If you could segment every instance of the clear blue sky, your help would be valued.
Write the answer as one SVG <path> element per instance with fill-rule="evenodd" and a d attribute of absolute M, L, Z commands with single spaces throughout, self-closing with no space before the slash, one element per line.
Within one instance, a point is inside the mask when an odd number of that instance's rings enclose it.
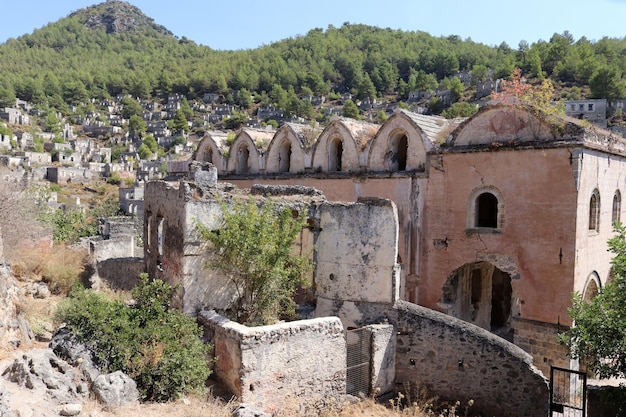
<path fill-rule="evenodd" d="M 466 0 L 386 0 L 320 0 L 308 2 L 281 0 L 173 0 L 128 0 L 147 15 L 179 37 L 184 36 L 200 44 L 223 50 L 246 49 L 305 34 L 312 28 L 326 29 L 329 25 L 340 26 L 345 22 L 366 24 L 386 28 L 428 32 L 434 36 L 458 35 L 462 38 L 494 46 L 504 41 L 516 49 L 521 39 L 532 43 L 541 39 L 548 41 L 553 34 L 569 30 L 576 40 L 583 36 L 591 40 L 598 40 L 605 36 L 620 38 L 626 37 L 626 0 L 540 0 L 513 1 L 499 0 L 470 1 Z M 41 0 L 13 1 L 1 0 L 0 44 L 8 39 L 20 36 L 66 16 L 75 10 L 99 3 L 99 0 Z"/>

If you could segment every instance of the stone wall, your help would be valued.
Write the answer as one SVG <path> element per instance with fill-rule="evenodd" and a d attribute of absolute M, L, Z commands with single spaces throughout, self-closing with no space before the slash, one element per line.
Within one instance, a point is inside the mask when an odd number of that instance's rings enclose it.
<path fill-rule="evenodd" d="M 371 384 L 372 394 L 376 396 L 392 392 L 395 388 L 395 366 L 396 338 L 394 325 L 389 324 L 377 324 L 366 326 L 366 329 L 371 332 L 372 337 L 371 350 Z"/>
<path fill-rule="evenodd" d="M 135 246 L 134 235 L 130 235 L 128 236 L 123 236 L 112 239 L 100 240 L 93 239 L 89 241 L 89 250 L 91 256 L 96 263 L 106 259 L 117 258 L 123 258 L 134 257 Z"/>
<path fill-rule="evenodd" d="M 251 328 L 231 321 L 212 311 L 203 311 L 198 315 L 199 322 L 204 326 L 206 339 L 214 346 L 214 355 L 217 359 L 214 368 L 214 375 L 224 383 L 228 390 L 242 402 L 269 412 L 298 404 L 305 399 L 309 403 L 322 404 L 344 394 L 346 389 L 346 344 L 341 323 L 336 317 L 322 318 Z"/>
<path fill-rule="evenodd" d="M 143 258 L 139 257 L 128 257 L 126 258 L 115 258 L 103 260 L 96 264 L 95 278 L 105 282 L 110 288 L 128 291 L 132 290 L 139 281 L 139 275 L 145 271 L 145 264 Z M 92 282 L 95 280 L 92 277 Z"/>
<path fill-rule="evenodd" d="M 316 244 L 316 264 L 315 279 L 317 300 L 316 316 L 340 315 L 345 327 L 356 327 L 373 322 L 362 323 L 362 308 L 370 304 L 392 305 L 399 297 L 399 267 L 396 262 L 398 250 L 398 224 L 397 209 L 393 201 L 382 199 L 364 198 L 355 203 L 326 203 L 320 206 L 320 229 Z"/>
<path fill-rule="evenodd" d="M 567 357 L 568 351 L 566 347 L 558 343 L 558 334 L 567 330 L 568 326 L 562 326 L 529 320 L 517 319 L 513 320 L 515 330 L 514 343 L 525 351 L 533 356 L 534 364 L 546 375 L 550 375 L 550 366 L 566 368 L 570 368 L 570 362 Z"/>
<path fill-rule="evenodd" d="M 533 366 L 531 356 L 516 346 L 478 327 L 446 315 L 412 304 L 401 301 L 396 304 L 397 319 L 396 384 L 410 383 L 426 387 L 429 393 L 444 400 L 459 401 L 464 404 L 471 399 L 475 401 L 470 413 L 482 413 L 486 415 L 526 416 L 531 417 L 548 415 L 549 395 L 548 382 L 539 370 Z"/>

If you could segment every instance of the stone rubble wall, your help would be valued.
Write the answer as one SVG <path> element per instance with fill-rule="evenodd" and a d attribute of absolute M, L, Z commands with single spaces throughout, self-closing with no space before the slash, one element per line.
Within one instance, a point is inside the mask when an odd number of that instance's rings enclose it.
<path fill-rule="evenodd" d="M 214 366 L 214 373 L 240 401 L 253 407 L 269 411 L 282 409 L 295 406 L 304 399 L 311 404 L 319 406 L 346 393 L 346 345 L 343 326 L 337 317 L 329 317 L 257 327 L 247 327 L 227 319 L 212 311 L 204 311 L 199 313 L 198 320 L 205 328 L 205 335 L 214 348 L 214 356 L 218 358 Z"/>
<path fill-rule="evenodd" d="M 470 414 L 499 415 L 526 417 L 547 416 L 549 407 L 549 382 L 532 363 L 532 357 L 521 349 L 481 328 L 435 311 L 413 304 L 401 301 L 396 304 L 397 317 L 396 384 L 416 384 L 427 388 L 429 395 L 438 396 L 441 400 L 460 401 L 462 407 L 470 400 L 474 401 Z"/>
<path fill-rule="evenodd" d="M 567 356 L 568 350 L 566 346 L 559 344 L 558 339 L 558 334 L 566 331 L 569 327 L 517 318 L 513 318 L 513 325 L 515 329 L 514 343 L 528 353 L 533 356 L 534 364 L 546 375 L 550 375 L 550 366 L 554 366 L 564 368 L 570 368 L 570 361 Z"/>

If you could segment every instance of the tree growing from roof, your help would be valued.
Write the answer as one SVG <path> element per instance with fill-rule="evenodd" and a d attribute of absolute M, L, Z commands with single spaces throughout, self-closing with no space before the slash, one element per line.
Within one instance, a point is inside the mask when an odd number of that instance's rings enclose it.
<path fill-rule="evenodd" d="M 560 101 L 555 100 L 553 83 L 548 79 L 544 80 L 539 86 L 533 86 L 527 83 L 522 74 L 521 69 L 517 68 L 513 71 L 510 80 L 503 80 L 501 86 L 501 91 L 493 93 L 491 97 L 493 102 L 498 103 L 514 105 L 530 105 L 536 110 L 544 115 L 565 114 L 565 110 L 563 105 Z"/>
<path fill-rule="evenodd" d="M 570 315 L 575 325 L 560 336 L 560 340 L 568 347 L 572 358 L 582 360 L 586 366 L 600 378 L 626 378 L 626 308 L 626 242 L 626 228 L 621 224 L 616 224 L 614 228 L 617 235 L 608 241 L 610 251 L 615 255 L 611 261 L 615 279 L 607 283 L 600 293 L 589 302 L 585 301 L 580 293 L 574 293 L 573 298 L 573 305 L 570 311 Z"/>
<path fill-rule="evenodd" d="M 282 207 L 268 199 L 260 208 L 254 200 L 243 202 L 236 202 L 231 206 L 222 203 L 222 226 L 217 230 L 210 230 L 205 225 L 196 224 L 201 237 L 212 244 L 214 251 L 209 265 L 223 272 L 236 289 L 236 297 L 232 305 L 232 318 L 243 324 L 257 325 L 271 323 L 282 317 L 295 315 L 294 291 L 304 283 L 312 265 L 307 257 L 292 254 L 293 243 L 306 225 L 303 215 L 294 216 L 290 208 Z"/>

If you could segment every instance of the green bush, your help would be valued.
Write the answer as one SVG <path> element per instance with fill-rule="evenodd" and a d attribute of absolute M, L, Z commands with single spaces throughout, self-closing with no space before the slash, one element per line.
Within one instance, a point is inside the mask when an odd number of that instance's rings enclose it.
<path fill-rule="evenodd" d="M 183 315 L 180 311 L 170 308 L 170 299 L 176 288 L 160 280 L 149 281 L 147 274 L 142 274 L 140 282 L 132 293 L 135 302 L 131 307 L 118 300 L 112 300 L 104 294 L 78 287 L 74 288 L 65 302 L 61 303 L 56 313 L 57 320 L 65 321 L 75 334 L 91 348 L 101 369 L 107 372 L 122 371 L 134 379 L 144 399 L 158 401 L 168 401 L 188 393 L 202 391 L 210 372 L 207 357 L 209 346 L 200 341 L 201 332 L 194 319 Z"/>

